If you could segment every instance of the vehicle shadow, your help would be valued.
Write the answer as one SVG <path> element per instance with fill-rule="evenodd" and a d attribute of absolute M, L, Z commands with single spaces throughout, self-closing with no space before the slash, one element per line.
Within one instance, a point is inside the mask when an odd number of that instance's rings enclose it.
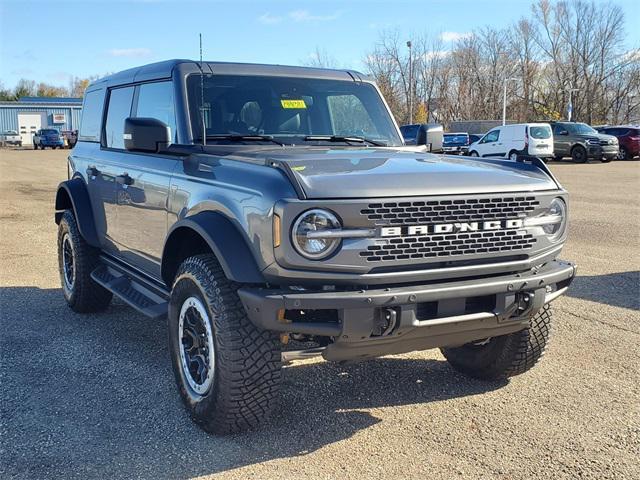
<path fill-rule="evenodd" d="M 571 285 L 567 292 L 568 296 L 635 310 L 640 310 L 640 271 L 629 271 L 609 274 L 589 276 L 577 276 Z"/>
<path fill-rule="evenodd" d="M 2 428 L 0 477 L 93 478 L 186 478 L 220 472 L 273 459 L 303 455 L 351 436 L 382 421 L 371 409 L 444 401 L 454 398 L 476 395 L 501 387 L 505 383 L 487 383 L 471 380 L 456 373 L 444 361 L 403 358 L 385 358 L 363 363 L 342 365 L 323 362 L 295 364 L 284 369 L 281 395 L 271 420 L 257 430 L 224 437 L 208 435 L 193 424 L 183 408 L 174 384 L 166 343 L 166 322 L 153 321 L 140 316 L 128 307 L 115 303 L 101 314 L 81 315 L 73 313 L 64 302 L 60 290 L 31 287 L 0 288 L 0 349 L 2 353 L 0 403 Z"/>

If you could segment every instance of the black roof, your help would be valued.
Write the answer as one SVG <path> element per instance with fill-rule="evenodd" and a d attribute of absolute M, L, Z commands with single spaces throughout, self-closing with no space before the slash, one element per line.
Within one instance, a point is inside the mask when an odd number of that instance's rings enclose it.
<path fill-rule="evenodd" d="M 203 61 L 201 70 L 206 74 L 229 74 L 275 76 L 319 78 L 342 80 L 358 80 L 369 81 L 368 77 L 358 72 L 350 70 L 338 70 L 310 67 L 241 63 L 225 62 L 215 62 Z M 97 80 L 93 85 L 105 83 L 109 85 L 114 85 L 166 78 L 170 78 L 177 67 L 186 70 L 196 70 L 200 73 L 200 62 L 184 59 L 173 59 L 137 67 L 119 72 Z"/>

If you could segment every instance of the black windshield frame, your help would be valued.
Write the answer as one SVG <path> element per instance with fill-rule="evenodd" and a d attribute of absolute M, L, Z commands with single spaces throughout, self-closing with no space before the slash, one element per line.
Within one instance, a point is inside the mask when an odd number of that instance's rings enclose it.
<path fill-rule="evenodd" d="M 265 135 L 285 144 L 304 144 L 315 145 L 336 143 L 304 139 L 309 136 L 322 135 L 333 135 L 363 138 L 389 146 L 403 146 L 403 140 L 393 119 L 377 88 L 371 83 L 345 80 L 259 75 L 207 75 L 191 74 L 186 77 L 187 106 L 191 127 L 191 135 L 194 143 L 202 143 L 201 78 L 204 84 L 205 118 L 207 125 L 207 143 L 215 144 L 221 135 Z M 363 128 L 350 128 L 350 122 Z M 340 109 L 336 114 L 335 108 L 336 100 Z M 342 121 L 342 129 L 336 124 Z M 343 142 L 348 146 L 353 142 Z"/>

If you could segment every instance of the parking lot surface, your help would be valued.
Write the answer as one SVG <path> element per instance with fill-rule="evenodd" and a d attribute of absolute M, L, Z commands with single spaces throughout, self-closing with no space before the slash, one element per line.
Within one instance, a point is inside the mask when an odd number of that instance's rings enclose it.
<path fill-rule="evenodd" d="M 570 238 L 562 256 L 579 264 L 579 276 L 567 295 L 554 303 L 555 321 L 553 341 L 539 366 L 505 384 L 476 382 L 453 371 L 436 350 L 389 357 L 361 364 L 337 365 L 309 359 L 285 368 L 282 394 L 271 421 L 258 430 L 228 437 L 213 437 L 198 429 L 187 417 L 175 388 L 167 347 L 165 323 L 145 319 L 123 304 L 115 303 L 104 313 L 84 316 L 73 313 L 64 302 L 58 279 L 53 201 L 57 183 L 66 178 L 66 151 L 0 151 L 0 478 L 249 478 L 514 478 L 640 478 L 640 161 L 584 164 L 554 163 L 550 167 L 570 192 Z"/>

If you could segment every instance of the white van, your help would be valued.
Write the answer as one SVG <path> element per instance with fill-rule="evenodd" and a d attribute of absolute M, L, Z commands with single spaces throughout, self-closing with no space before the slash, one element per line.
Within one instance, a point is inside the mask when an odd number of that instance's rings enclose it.
<path fill-rule="evenodd" d="M 468 146 L 468 156 L 493 157 L 508 158 L 515 161 L 518 155 L 526 155 L 538 157 L 544 159 L 551 159 L 554 155 L 554 143 L 552 131 L 550 125 L 546 123 L 527 123 L 506 125 L 494 128 L 477 141 Z"/>

